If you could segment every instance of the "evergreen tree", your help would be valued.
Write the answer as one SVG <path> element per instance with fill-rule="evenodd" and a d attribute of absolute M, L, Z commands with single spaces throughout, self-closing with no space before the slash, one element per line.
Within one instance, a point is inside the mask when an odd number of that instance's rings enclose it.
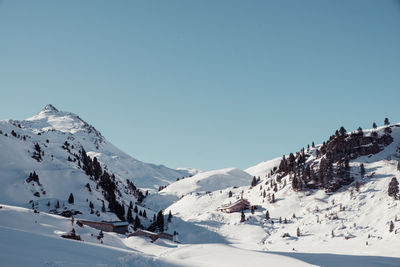
<path fill-rule="evenodd" d="M 346 131 L 344 127 L 342 126 L 339 131 L 341 136 L 344 137 L 346 135 Z"/>
<path fill-rule="evenodd" d="M 135 213 L 138 213 L 138 209 L 137 205 L 135 205 L 134 210 Z"/>
<path fill-rule="evenodd" d="M 245 220 L 245 215 L 243 209 L 241 213 L 241 218 L 240 222 L 244 222 Z"/>
<path fill-rule="evenodd" d="M 315 144 L 313 140 L 312 144 L 312 148 L 315 148 Z"/>
<path fill-rule="evenodd" d="M 301 188 L 301 183 L 297 177 L 295 177 L 297 176 L 293 177 L 292 182 L 292 187 L 294 191 L 299 191 Z"/>
<path fill-rule="evenodd" d="M 270 219 L 270 216 L 268 211 L 267 209 L 265 219 L 268 220 Z"/>
<path fill-rule="evenodd" d="M 399 192 L 399 184 L 396 178 L 397 177 L 393 177 L 390 182 L 388 188 L 388 195 L 394 197 L 392 198 L 397 199 L 397 196 Z"/>
<path fill-rule="evenodd" d="M 74 204 L 74 198 L 72 193 L 70 193 L 70 195 L 68 199 L 68 203 L 70 204 Z"/>
<path fill-rule="evenodd" d="M 233 195 L 232 191 L 229 191 L 228 196 L 229 198 L 232 197 L 232 193 Z"/>
<path fill-rule="evenodd" d="M 98 241 L 99 240 L 103 239 L 104 235 L 103 231 L 101 229 L 97 237 Z"/>
<path fill-rule="evenodd" d="M 146 210 L 144 210 L 143 213 L 143 217 L 146 218 L 147 218 Z"/>
<path fill-rule="evenodd" d="M 363 162 L 360 166 L 360 171 L 361 177 L 364 177 L 365 173 L 365 168 Z"/>
<path fill-rule="evenodd" d="M 252 188 L 253 187 L 257 185 L 257 181 L 255 176 L 254 175 L 251 183 Z"/>
<path fill-rule="evenodd" d="M 390 124 L 389 120 L 390 119 L 386 118 L 384 120 L 384 125 L 387 126 Z"/>
<path fill-rule="evenodd" d="M 300 237 L 301 233 L 300 234 L 300 230 L 301 229 L 297 228 L 297 237 Z"/>
<path fill-rule="evenodd" d="M 400 171 L 400 160 L 397 165 L 397 170 Z"/>
<path fill-rule="evenodd" d="M 132 214 L 132 209 L 128 209 L 127 215 L 127 219 L 130 224 L 132 224 L 134 221 Z"/>
<path fill-rule="evenodd" d="M 135 217 L 134 224 L 134 228 L 135 232 L 138 228 L 141 228 L 141 223 L 139 218 L 137 214 Z"/>
<path fill-rule="evenodd" d="M 170 209 L 169 212 L 168 216 L 167 221 L 170 223 L 172 219 L 172 214 Z"/>
<path fill-rule="evenodd" d="M 55 208 L 57 209 L 60 208 L 60 205 L 58 200 L 57 200 Z"/>
<path fill-rule="evenodd" d="M 375 122 L 374 121 L 372 126 L 375 131 L 377 128 L 377 126 Z"/>
<path fill-rule="evenodd" d="M 279 217 L 279 223 L 282 223 L 282 219 L 283 218 Z"/>
<path fill-rule="evenodd" d="M 390 221 L 389 230 L 389 232 L 393 232 L 394 228 L 394 224 L 393 221 Z"/>
<path fill-rule="evenodd" d="M 103 213 L 107 211 L 106 210 L 105 205 L 103 200 L 102 205 L 102 209 L 101 209 Z"/>
<path fill-rule="evenodd" d="M 163 232 L 164 230 L 164 216 L 162 210 L 160 210 L 157 215 L 156 222 L 156 228 L 157 228 L 159 232 Z"/>

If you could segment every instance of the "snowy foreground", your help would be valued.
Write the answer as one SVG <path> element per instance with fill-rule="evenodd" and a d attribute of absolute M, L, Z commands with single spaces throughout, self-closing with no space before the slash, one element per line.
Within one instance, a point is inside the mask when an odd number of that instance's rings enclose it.
<path fill-rule="evenodd" d="M 113 233 L 105 233 L 103 245 L 97 239 L 98 230 L 85 226 L 81 228 L 75 224 L 74 228 L 84 241 L 77 241 L 60 238 L 60 235 L 69 232 L 72 227 L 71 219 L 43 213 L 35 214 L 31 209 L 2 205 L 0 212 L 0 241 L 1 266 L 246 266 L 250 261 L 252 265 L 263 266 L 267 264 L 283 266 L 400 266 L 400 258 L 390 257 L 359 255 L 350 255 L 327 253 L 272 252 L 255 250 L 241 249 L 229 244 L 206 243 L 202 244 L 179 244 L 168 241 L 159 240 L 154 243 L 149 242 L 146 238 L 136 237 L 125 238 L 127 237 Z"/>

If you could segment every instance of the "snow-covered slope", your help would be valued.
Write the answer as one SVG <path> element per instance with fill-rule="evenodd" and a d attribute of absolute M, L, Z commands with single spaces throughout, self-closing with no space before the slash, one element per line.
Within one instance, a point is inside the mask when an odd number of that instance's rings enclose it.
<path fill-rule="evenodd" d="M 306 262 L 291 257 L 235 248 L 224 244 L 186 245 L 159 240 L 154 243 L 140 237 L 128 237 L 113 233 L 104 233 L 102 240 L 98 239 L 99 231 L 86 226 L 80 227 L 69 219 L 58 216 L 42 213 L 38 214 L 29 209 L 5 205 L 0 207 L 0 236 L 1 266 L 122 266 L 154 267 L 167 266 L 240 266 L 251 258 L 253 263 L 262 264 L 266 262 L 273 263 L 282 263 L 286 266 L 313 266 Z M 82 241 L 78 241 L 60 238 L 64 234 L 68 234 L 73 228 Z"/>
<path fill-rule="evenodd" d="M 192 175 L 187 170 L 174 170 L 161 165 L 155 165 L 141 162 L 131 157 L 114 146 L 103 137 L 100 132 L 73 113 L 59 111 L 51 105 L 47 105 L 44 109 L 34 116 L 26 120 L 18 121 L 14 120 L 0 121 L 0 203 L 23 206 L 27 207 L 35 204 L 37 208 L 48 211 L 54 208 L 57 201 L 69 209 L 79 210 L 84 216 L 94 219 L 99 217 L 94 213 L 90 213 L 89 205 L 91 201 L 94 206 L 94 212 L 100 211 L 104 200 L 104 194 L 96 181 L 87 175 L 81 166 L 80 152 L 82 147 L 92 159 L 96 157 L 103 170 L 115 175 L 115 182 L 120 193 L 117 194 L 117 200 L 126 205 L 131 201 L 135 202 L 136 198 L 127 187 L 127 178 L 144 191 L 148 188 L 153 189 L 158 188 L 159 184 L 166 185 L 179 178 Z M 114 219 L 113 214 L 98 213 L 102 219 Z M 74 206 L 68 205 L 67 200 L 71 192 L 75 199 Z M 40 177 L 38 181 L 28 179 L 29 175 L 34 172 Z M 104 202 L 107 208 L 107 201 Z"/>
<path fill-rule="evenodd" d="M 252 177 L 245 172 L 238 169 L 230 168 L 225 169 L 203 172 L 198 174 L 192 177 L 180 180 L 167 186 L 162 192 L 166 194 L 170 194 L 180 196 L 185 195 L 189 193 L 198 192 L 214 191 L 224 189 L 230 187 L 247 185 L 251 181 Z"/>
<path fill-rule="evenodd" d="M 204 172 L 199 173 L 189 178 L 181 179 L 169 185 L 157 194 L 153 194 L 147 197 L 145 201 L 145 204 L 155 210 L 159 210 L 164 209 L 183 196 L 194 193 L 199 194 L 203 194 L 209 192 L 246 185 L 250 183 L 252 178 L 249 174 L 241 170 L 233 168 L 226 168 L 228 169 L 223 169 Z"/>
<path fill-rule="evenodd" d="M 334 193 L 327 193 L 323 190 L 308 190 L 297 192 L 292 189 L 290 175 L 282 177 L 281 183 L 276 181 L 277 173 L 268 178 L 271 169 L 279 166 L 280 158 L 258 164 L 246 170 L 249 174 L 262 177 L 256 187 L 250 187 L 250 182 L 245 186 L 213 191 L 209 193 L 187 194 L 166 208 L 166 212 L 171 211 L 178 219 L 172 222 L 170 226 L 178 231 L 182 241 L 191 242 L 194 234 L 186 229 L 188 222 L 218 235 L 220 242 L 227 242 L 243 248 L 271 251 L 294 251 L 311 253 L 322 253 L 331 252 L 344 254 L 400 256 L 400 202 L 388 196 L 388 185 L 392 177 L 400 178 L 400 171 L 396 169 L 399 160 L 400 134 L 400 125 L 391 126 L 393 142 L 377 154 L 359 157 L 350 161 L 351 174 L 354 178 L 354 182 L 343 187 Z M 246 222 L 240 222 L 240 213 L 224 213 L 217 211 L 217 207 L 234 202 L 242 196 L 243 191 L 243 197 L 258 207 L 253 213 L 245 210 Z M 310 150 L 307 162 L 315 161 L 315 150 L 321 146 Z M 366 173 L 361 178 L 360 169 L 361 162 L 365 165 Z M 384 134 L 384 127 L 376 129 L 379 136 Z M 389 233 L 389 225 L 391 221 L 395 224 L 393 231 Z M 209 239 L 202 242 L 213 242 L 216 236 L 209 235 Z M 364 135 L 370 135 L 372 130 L 365 130 Z M 267 210 L 271 219 L 265 219 Z M 229 191 L 233 191 L 233 196 L 229 198 Z M 175 183 L 169 186 L 172 190 L 175 186 Z M 276 201 L 271 201 L 273 194 Z M 299 228 L 300 236 L 296 236 Z M 355 183 L 359 185 L 358 191 Z M 274 189 L 276 183 L 276 193 Z"/>
<path fill-rule="evenodd" d="M 281 159 L 282 158 L 275 158 L 275 159 L 267 161 L 262 162 L 254 166 L 245 169 L 245 173 L 246 172 L 253 176 L 259 177 L 263 177 L 265 178 L 267 173 L 271 171 L 274 167 L 278 167 L 280 163 Z"/>

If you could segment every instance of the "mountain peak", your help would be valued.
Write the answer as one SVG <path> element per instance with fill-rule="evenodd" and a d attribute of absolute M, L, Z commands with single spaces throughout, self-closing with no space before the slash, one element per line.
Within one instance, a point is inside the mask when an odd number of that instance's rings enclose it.
<path fill-rule="evenodd" d="M 51 104 L 47 104 L 41 111 L 42 112 L 52 112 L 56 113 L 54 112 L 58 112 L 60 111 Z"/>

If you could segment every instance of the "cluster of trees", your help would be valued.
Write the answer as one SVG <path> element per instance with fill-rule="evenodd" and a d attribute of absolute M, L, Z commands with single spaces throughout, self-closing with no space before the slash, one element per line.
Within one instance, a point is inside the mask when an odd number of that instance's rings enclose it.
<path fill-rule="evenodd" d="M 340 127 L 334 134 L 315 151 L 316 156 L 319 162 L 315 161 L 307 164 L 306 161 L 309 156 L 309 145 L 306 152 L 304 148 L 295 154 L 291 153 L 287 159 L 284 155 L 277 170 L 270 174 L 278 173 L 276 181 L 280 182 L 283 176 L 290 175 L 293 189 L 297 191 L 307 188 L 323 188 L 329 192 L 333 192 L 344 186 L 353 182 L 354 178 L 350 176 L 350 168 L 349 161 L 362 155 L 374 154 L 379 152 L 387 145 L 391 143 L 394 139 L 388 134 L 384 135 L 380 137 L 364 136 L 362 129 L 359 126 L 358 131 L 348 134 L 344 127 Z M 386 133 L 390 133 L 389 120 L 386 118 L 384 123 L 387 127 Z M 365 176 L 365 168 L 361 164 L 360 169 L 361 176 Z"/>
<path fill-rule="evenodd" d="M 42 161 L 42 156 L 44 156 L 44 152 L 41 149 L 40 145 L 37 143 L 35 143 L 34 146 L 34 151 L 32 157 L 33 158 L 37 160 L 38 162 Z"/>
<path fill-rule="evenodd" d="M 148 194 L 148 192 L 147 190 L 145 195 L 140 189 L 138 189 L 128 178 L 127 181 L 127 188 L 128 188 L 130 193 L 134 195 L 137 199 L 137 200 L 140 204 Z"/>
<path fill-rule="evenodd" d="M 41 185 L 39 180 L 39 176 L 34 170 L 33 174 L 32 172 L 30 173 L 28 178 L 26 180 L 27 183 L 33 182 L 32 181 L 37 183 L 40 187 Z"/>
<path fill-rule="evenodd" d="M 153 222 L 148 229 L 149 231 L 158 232 L 164 232 L 164 217 L 163 212 L 161 209 L 157 214 L 157 216 L 154 215 Z M 170 223 L 172 216 L 172 214 L 170 218 L 168 215 L 168 220 Z"/>
<path fill-rule="evenodd" d="M 256 178 L 254 175 L 251 183 L 251 187 L 255 187 L 260 181 L 260 177 Z"/>
<path fill-rule="evenodd" d="M 99 186 L 103 189 L 103 194 L 106 200 L 108 201 L 109 205 L 108 207 L 111 212 L 115 213 L 120 220 L 125 220 L 125 206 L 117 201 L 116 193 L 120 193 L 117 187 L 114 174 L 110 175 L 107 171 L 103 171 L 96 157 L 93 158 L 93 161 L 87 154 L 83 147 L 82 147 L 80 151 L 82 163 L 82 168 L 88 176 L 92 177 L 96 181 L 97 181 Z"/>

